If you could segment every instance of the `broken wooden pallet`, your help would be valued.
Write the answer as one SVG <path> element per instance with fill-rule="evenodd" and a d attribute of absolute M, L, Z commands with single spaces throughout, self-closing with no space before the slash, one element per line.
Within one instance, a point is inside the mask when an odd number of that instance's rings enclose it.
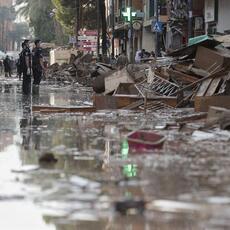
<path fill-rule="evenodd" d="M 145 95 L 150 92 L 154 93 L 158 95 L 171 96 L 175 95 L 175 93 L 179 90 L 179 86 L 175 84 L 170 82 L 167 80 L 156 75 L 155 74 L 152 78 L 151 84 L 150 82 L 148 85 L 147 81 L 137 84 L 138 89 L 142 92 L 143 95 Z"/>
<path fill-rule="evenodd" d="M 167 109 L 173 109 L 175 108 L 171 106 L 164 103 L 160 101 L 156 101 L 152 102 L 147 102 L 146 105 L 141 105 L 139 108 L 142 110 L 148 110 L 155 111 Z"/>

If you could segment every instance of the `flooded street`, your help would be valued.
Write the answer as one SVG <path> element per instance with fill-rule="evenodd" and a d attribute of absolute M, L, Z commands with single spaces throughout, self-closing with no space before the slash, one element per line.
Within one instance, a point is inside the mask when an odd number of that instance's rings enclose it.
<path fill-rule="evenodd" d="M 174 110 L 161 110 L 155 113 L 146 113 L 120 110 L 112 111 L 99 111 L 89 114 L 46 114 L 32 113 L 32 105 L 51 105 L 56 106 L 73 105 L 91 105 L 92 88 L 80 88 L 76 85 L 62 86 L 42 84 L 38 95 L 26 97 L 21 95 L 21 82 L 14 80 L 1 80 L 0 87 L 0 130 L 0 182 L 1 186 L 0 195 L 0 230 L 89 230 L 93 229 L 118 230 L 155 230 L 230 229 L 230 132 L 220 130 L 216 128 L 212 130 L 212 135 L 203 137 L 197 130 L 203 126 L 203 121 L 188 123 L 180 126 L 175 123 L 175 118 L 193 113 L 192 109 Z M 128 133 L 139 129 L 152 130 L 166 137 L 164 147 L 144 154 L 132 152 L 126 139 Z"/>

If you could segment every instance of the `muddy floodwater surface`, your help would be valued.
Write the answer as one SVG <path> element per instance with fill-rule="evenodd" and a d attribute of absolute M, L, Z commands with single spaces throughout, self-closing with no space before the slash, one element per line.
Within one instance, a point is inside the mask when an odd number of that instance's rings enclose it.
<path fill-rule="evenodd" d="M 21 83 L 16 80 L 2 80 L 0 86 L 0 230 L 99 230 L 103 229 L 108 230 L 169 230 L 230 229 L 230 132 L 220 130 L 216 127 L 207 131 L 210 135 L 202 135 L 197 130 L 204 125 L 202 121 L 180 125 L 175 123 L 175 118 L 193 113 L 192 109 L 174 110 L 165 110 L 145 113 L 132 111 L 99 111 L 89 114 L 41 114 L 32 112 L 32 105 L 72 106 L 81 105 L 91 105 L 92 89 L 74 85 L 64 86 L 42 84 L 39 92 L 32 96 L 21 96 Z M 126 137 L 128 133 L 141 129 L 150 130 L 167 137 L 162 149 L 154 150 L 144 154 L 139 152 L 134 153 L 130 150 Z"/>

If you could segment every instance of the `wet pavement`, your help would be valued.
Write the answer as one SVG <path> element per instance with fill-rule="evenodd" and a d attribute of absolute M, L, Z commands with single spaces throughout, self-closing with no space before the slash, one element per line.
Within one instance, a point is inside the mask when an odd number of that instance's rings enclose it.
<path fill-rule="evenodd" d="M 100 111 L 90 114 L 55 114 L 43 115 L 31 112 L 32 105 L 91 105 L 91 88 L 80 88 L 76 85 L 67 85 L 63 86 L 42 84 L 38 94 L 26 97 L 21 94 L 21 82 L 14 80 L 1 80 L 0 87 L 0 106 L 0 182 L 1 186 L 0 195 L 0 229 L 9 230 L 74 230 L 78 229 L 145 230 L 153 229 L 168 230 L 203 229 L 230 229 L 230 132 L 222 131 L 217 128 L 206 130 L 205 137 L 196 131 L 203 126 L 203 121 L 188 123 L 180 127 L 175 124 L 175 118 L 192 113 L 192 109 L 174 110 L 163 110 L 156 113 L 146 113 L 121 111 Z M 139 129 L 152 130 L 167 137 L 162 149 L 157 150 L 144 154 L 131 152 L 127 143 L 126 136 L 129 132 Z M 164 129 L 166 123 L 171 124 L 169 129 Z M 47 160 L 44 156 L 54 156 Z"/>

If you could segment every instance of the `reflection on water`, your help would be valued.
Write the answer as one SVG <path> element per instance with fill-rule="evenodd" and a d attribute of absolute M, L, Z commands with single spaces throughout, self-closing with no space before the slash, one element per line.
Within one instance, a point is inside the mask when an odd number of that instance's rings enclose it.
<path fill-rule="evenodd" d="M 136 177 L 138 172 L 137 166 L 138 168 L 137 164 L 126 164 L 121 168 L 123 168 L 122 172 L 123 172 L 124 177 L 131 178 Z M 123 160 L 124 158 L 124 160 L 128 159 L 129 151 L 129 145 L 127 139 L 125 139 L 122 141 L 121 148 L 121 154 Z"/>
<path fill-rule="evenodd" d="M 136 177 L 138 172 L 137 165 L 135 164 L 126 164 L 128 165 L 124 165 L 123 168 L 123 175 L 128 178 Z"/>
<path fill-rule="evenodd" d="M 80 105 L 90 99 L 89 89 L 75 89 L 70 87 L 63 90 L 57 86 L 41 86 L 39 94 L 27 97 L 22 97 L 20 87 L 17 82 L 9 83 L 2 82 L 0 89 L 1 96 L 0 107 L 1 111 L 0 128 L 0 183 L 1 187 L 0 196 L 0 229 L 46 230 L 107 229 L 141 230 L 158 229 L 164 230 L 205 229 L 230 229 L 230 201 L 230 188 L 229 151 L 228 142 L 210 142 L 195 143 L 190 140 L 190 131 L 182 134 L 175 130 L 161 130 L 162 134 L 168 138 L 162 151 L 143 155 L 132 155 L 129 150 L 129 146 L 125 136 L 131 131 L 138 128 L 154 129 L 158 122 L 167 121 L 176 116 L 177 112 L 164 111 L 160 114 L 151 114 L 144 116 L 138 112 L 116 111 L 102 111 L 92 114 L 52 114 L 48 115 L 32 114 L 31 109 L 33 104 L 62 105 Z M 51 154 L 56 158 L 57 162 L 42 164 L 38 160 L 45 154 Z M 115 212 L 115 206 L 118 202 L 122 210 L 129 210 L 123 213 Z M 140 208 L 146 211 L 141 215 Z"/>

